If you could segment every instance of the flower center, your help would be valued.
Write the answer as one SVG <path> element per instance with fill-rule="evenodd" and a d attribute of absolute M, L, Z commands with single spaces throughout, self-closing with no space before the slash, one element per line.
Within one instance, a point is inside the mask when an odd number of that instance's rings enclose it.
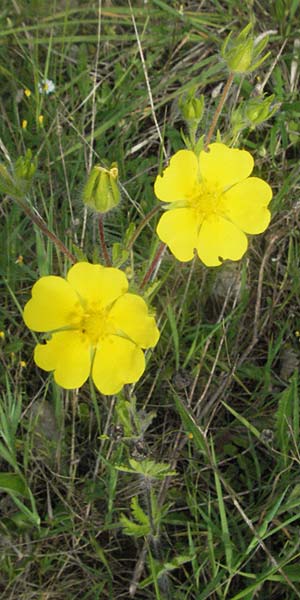
<path fill-rule="evenodd" d="M 223 206 L 222 191 L 219 187 L 204 182 L 197 185 L 197 187 L 189 200 L 189 206 L 194 209 L 198 218 L 200 223 L 201 223 L 206 219 L 222 214 L 223 210 Z"/>
<path fill-rule="evenodd" d="M 109 309 L 103 307 L 97 303 L 90 303 L 75 315 L 71 320 L 72 327 L 78 330 L 82 335 L 92 346 L 96 346 L 100 340 L 115 332 L 115 329 L 112 320 L 109 316 Z"/>

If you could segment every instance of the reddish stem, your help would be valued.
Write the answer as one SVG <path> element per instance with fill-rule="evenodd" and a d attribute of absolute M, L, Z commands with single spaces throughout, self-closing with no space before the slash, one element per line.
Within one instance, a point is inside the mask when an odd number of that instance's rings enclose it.
<path fill-rule="evenodd" d="M 210 142 L 216 126 L 217 124 L 218 119 L 221 112 L 231 86 L 234 78 L 234 74 L 230 72 L 230 74 L 224 88 L 217 107 L 210 127 L 208 133 L 206 137 L 205 146 L 205 150 L 207 150 L 207 148 Z"/>
<path fill-rule="evenodd" d="M 105 240 L 104 230 L 103 219 L 103 215 L 99 214 L 98 224 L 100 241 L 103 257 L 106 264 L 106 266 L 111 266 L 111 261 L 108 252 Z"/>
<path fill-rule="evenodd" d="M 43 232 L 72 263 L 76 263 L 77 259 L 75 255 L 73 255 L 63 243 L 53 232 L 49 230 L 45 222 L 42 218 L 38 213 L 33 211 L 24 199 L 16 198 L 12 197 L 18 204 L 23 210 L 27 216 L 34 224 L 38 226 L 41 231 Z"/>
<path fill-rule="evenodd" d="M 161 242 L 153 259 L 141 283 L 140 288 L 141 289 L 143 289 L 149 280 L 162 255 L 167 245 L 162 242 Z"/>

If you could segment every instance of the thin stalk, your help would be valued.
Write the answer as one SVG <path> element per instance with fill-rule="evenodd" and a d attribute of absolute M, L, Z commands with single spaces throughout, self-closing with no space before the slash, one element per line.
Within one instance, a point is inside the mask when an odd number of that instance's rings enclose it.
<path fill-rule="evenodd" d="M 130 239 L 127 245 L 127 250 L 131 250 L 132 247 L 136 240 L 139 236 L 141 232 L 146 225 L 157 212 L 162 208 L 158 205 L 149 211 L 149 212 L 143 219 L 140 223 Z"/>
<path fill-rule="evenodd" d="M 106 244 L 104 231 L 103 216 L 102 214 L 99 214 L 98 224 L 100 241 L 103 257 L 106 264 L 106 266 L 111 266 L 111 261 L 108 252 Z"/>
<path fill-rule="evenodd" d="M 161 242 L 153 259 L 141 283 L 140 288 L 141 289 L 143 289 L 148 282 L 163 253 L 167 245 L 162 242 Z"/>
<path fill-rule="evenodd" d="M 57 247 L 73 264 L 77 262 L 76 256 L 72 254 L 59 238 L 51 231 L 48 228 L 45 222 L 39 214 L 31 209 L 27 203 L 27 202 L 22 199 L 11 198 L 18 203 L 18 204 L 29 218 Z"/>
<path fill-rule="evenodd" d="M 207 135 L 206 137 L 205 146 L 205 150 L 207 150 L 207 148 L 210 142 L 217 124 L 217 122 L 225 102 L 234 78 L 234 74 L 230 72 L 230 74 L 224 88 L 220 99 L 213 118 Z"/>

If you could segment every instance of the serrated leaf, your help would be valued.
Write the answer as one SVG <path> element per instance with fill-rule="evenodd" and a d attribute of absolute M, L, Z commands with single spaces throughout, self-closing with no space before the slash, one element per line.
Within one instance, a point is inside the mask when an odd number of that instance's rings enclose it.
<path fill-rule="evenodd" d="M 120 518 L 120 522 L 123 528 L 124 533 L 130 536 L 139 537 L 147 536 L 150 532 L 150 526 L 145 524 L 145 525 L 138 524 L 134 522 L 133 522 L 129 519 L 128 519 L 123 513 Z"/>
<path fill-rule="evenodd" d="M 149 519 L 148 517 L 139 504 L 137 496 L 132 497 L 131 506 L 131 510 L 134 517 L 136 521 L 137 521 L 142 525 L 147 525 L 148 528 L 150 526 Z"/>
<path fill-rule="evenodd" d="M 168 476 L 175 475 L 176 471 L 170 470 L 170 465 L 167 463 L 156 463 L 155 461 L 148 459 L 141 461 L 137 461 L 133 459 L 129 459 L 129 463 L 132 469 L 146 477 L 158 479 L 162 479 Z"/>

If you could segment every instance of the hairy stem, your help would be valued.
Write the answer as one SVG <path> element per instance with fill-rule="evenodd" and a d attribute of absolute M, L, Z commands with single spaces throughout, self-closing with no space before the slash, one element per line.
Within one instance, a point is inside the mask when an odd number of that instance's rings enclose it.
<path fill-rule="evenodd" d="M 108 252 L 105 240 L 104 228 L 103 219 L 103 215 L 99 214 L 98 224 L 100 241 L 103 257 L 106 264 L 106 266 L 111 266 L 111 261 Z"/>
<path fill-rule="evenodd" d="M 166 246 L 163 242 L 161 242 L 153 259 L 141 283 L 140 288 L 141 289 L 143 289 L 148 282 L 155 268 L 159 262 L 162 255 L 165 250 Z"/>
<path fill-rule="evenodd" d="M 25 200 L 18 198 L 11 198 L 16 201 L 31 221 L 53 242 L 56 246 L 73 264 L 77 262 L 76 256 L 72 254 L 64 244 L 53 232 L 49 230 L 45 222 L 40 215 L 36 212 L 32 210 Z"/>
<path fill-rule="evenodd" d="M 234 78 L 234 74 L 230 72 L 230 74 L 224 88 L 220 99 L 217 107 L 206 138 L 205 145 L 205 150 L 207 150 L 207 148 L 210 142 L 217 124 L 217 122 L 225 102 Z"/>

